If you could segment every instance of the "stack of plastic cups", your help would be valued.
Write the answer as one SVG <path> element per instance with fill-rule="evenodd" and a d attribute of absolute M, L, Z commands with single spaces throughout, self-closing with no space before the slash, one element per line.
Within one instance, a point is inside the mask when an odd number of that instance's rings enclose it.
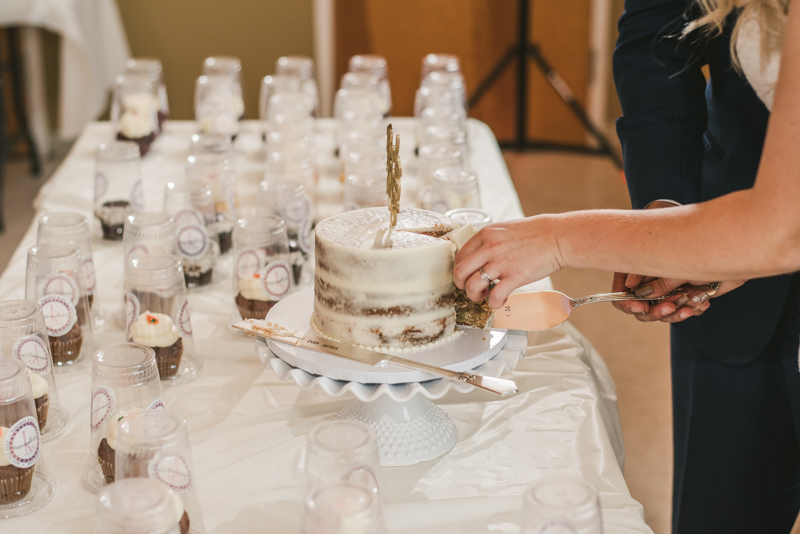
<path fill-rule="evenodd" d="M 316 117 L 319 106 L 319 92 L 314 75 L 314 62 L 310 57 L 304 56 L 284 56 L 279 58 L 276 62 L 275 72 L 278 74 L 295 76 L 301 80 L 301 91 L 306 94 L 311 98 L 313 106 L 312 114 Z"/>
<path fill-rule="evenodd" d="M 433 177 L 436 170 L 447 168 L 464 168 L 463 157 L 462 153 L 457 146 L 450 144 L 433 144 L 429 145 L 424 145 L 419 148 L 419 152 L 417 166 L 417 174 L 422 186 L 419 193 L 419 205 L 424 209 L 431 209 L 433 201 Z"/>
<path fill-rule="evenodd" d="M 56 486 L 55 480 L 44 467 L 41 455 L 41 441 L 36 408 L 28 371 L 24 363 L 16 358 L 0 357 L 0 431 L 3 441 L 3 447 L 0 451 L 0 518 L 18 517 L 35 511 L 46 505 L 53 497 Z"/>
<path fill-rule="evenodd" d="M 0 357 L 14 358 L 23 362 L 28 368 L 42 442 L 53 440 L 64 433 L 69 423 L 69 413 L 60 403 L 54 375 L 53 364 L 43 314 L 40 306 L 35 302 L 23 300 L 0 301 Z"/>
<path fill-rule="evenodd" d="M 146 346 L 154 350 L 161 382 L 166 386 L 178 385 L 194 379 L 200 374 L 203 364 L 195 349 L 189 304 L 187 299 L 181 262 L 177 257 L 169 255 L 153 255 L 131 260 L 125 281 L 127 332 L 126 339 Z"/>
<path fill-rule="evenodd" d="M 180 520 L 183 514 L 178 515 L 181 506 L 175 494 L 162 484 L 146 478 L 133 478 L 119 481 L 104 488 L 101 492 L 96 506 L 94 534 L 186 534 L 181 528 Z"/>
<path fill-rule="evenodd" d="M 101 223 L 103 239 L 117 241 L 121 240 L 125 218 L 130 214 L 144 209 L 144 192 L 141 177 L 141 165 L 139 148 L 136 143 L 125 141 L 114 141 L 99 145 L 96 153 L 95 168 L 94 213 Z"/>
<path fill-rule="evenodd" d="M 82 284 L 82 262 L 78 251 L 73 245 L 52 243 L 33 247 L 28 250 L 25 300 L 35 301 L 41 306 L 49 342 L 53 362 L 57 372 L 81 368 L 87 364 L 95 350 L 92 321 L 90 316 L 88 300 Z"/>
<path fill-rule="evenodd" d="M 92 365 L 90 419 L 90 460 L 83 470 L 83 481 L 91 492 L 97 493 L 106 485 L 114 482 L 116 475 L 116 452 L 119 423 L 133 413 L 144 410 L 164 409 L 162 391 L 154 350 L 136 343 L 119 343 L 105 346 L 94 354 Z"/>
<path fill-rule="evenodd" d="M 160 108 L 159 95 L 159 84 L 148 75 L 132 73 L 116 77 L 114 93 L 111 109 L 111 118 L 116 139 L 135 142 L 139 147 L 142 158 L 148 153 L 153 142 L 159 134 L 158 112 Z"/>
<path fill-rule="evenodd" d="M 230 56 L 211 56 L 204 59 L 202 73 L 204 76 L 226 78 L 233 82 L 233 93 L 239 96 L 237 101 L 231 103 L 238 112 L 237 117 L 238 121 L 244 119 L 244 109 L 243 90 L 242 69 L 241 62 L 238 57 Z"/>
<path fill-rule="evenodd" d="M 370 207 L 377 207 L 386 205 L 386 155 L 378 151 L 351 152 L 345 161 L 344 168 L 345 179 L 344 188 L 344 206 L 346 211 L 355 210 Z"/>
<path fill-rule="evenodd" d="M 163 131 L 163 123 L 169 118 L 169 109 L 166 86 L 164 81 L 163 68 L 160 60 L 155 58 L 132 58 L 127 60 L 126 65 L 126 73 L 142 75 L 149 77 L 153 82 L 157 84 L 158 90 L 159 107 L 158 112 L 158 119 L 159 131 Z"/>
<path fill-rule="evenodd" d="M 40 216 L 37 235 L 37 244 L 64 243 L 75 246 L 78 250 L 82 261 L 83 289 L 85 291 L 95 328 L 100 329 L 104 323 L 104 316 L 99 307 L 94 305 L 97 292 L 96 287 L 97 278 L 93 258 L 90 228 L 86 217 L 78 213 L 60 212 Z"/>
<path fill-rule="evenodd" d="M 295 181 L 303 185 L 310 196 L 315 197 L 316 173 L 314 154 L 314 120 L 311 115 L 312 103 L 309 97 L 302 93 L 282 93 L 271 96 L 267 124 L 266 149 L 266 165 L 265 180 L 286 179 Z"/>
<path fill-rule="evenodd" d="M 379 92 L 384 103 L 384 115 L 387 116 L 391 114 L 392 105 L 391 92 L 388 76 L 388 67 L 386 59 L 379 55 L 364 54 L 352 56 L 349 60 L 349 72 L 357 74 L 365 74 L 378 79 Z M 345 87 L 344 80 L 341 87 Z"/>
<path fill-rule="evenodd" d="M 205 529 L 196 492 L 196 473 L 192 462 L 191 449 L 185 421 L 173 413 L 165 410 L 139 412 L 122 421 L 119 427 L 117 442 L 117 475 L 119 480 L 146 478 L 159 482 L 174 493 L 176 502 L 183 510 L 179 522 L 182 534 L 189 532 L 204 533 Z"/>
<path fill-rule="evenodd" d="M 274 95 L 288 93 L 298 93 L 301 89 L 301 81 L 297 76 L 285 74 L 276 74 L 265 76 L 262 80 L 259 98 L 259 118 L 263 121 L 267 121 L 269 117 L 270 98 Z"/>

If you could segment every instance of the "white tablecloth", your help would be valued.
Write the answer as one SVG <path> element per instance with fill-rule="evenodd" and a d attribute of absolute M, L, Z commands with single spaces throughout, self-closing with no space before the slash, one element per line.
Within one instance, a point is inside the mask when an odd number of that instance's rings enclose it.
<path fill-rule="evenodd" d="M 486 392 L 450 393 L 437 402 L 456 423 L 460 440 L 446 456 L 414 466 L 384 469 L 382 491 L 390 533 L 429 533 L 516 532 L 524 487 L 541 475 L 556 470 L 578 474 L 595 484 L 599 492 L 606 534 L 652 532 L 644 522 L 642 506 L 631 498 L 622 475 L 624 452 L 614 385 L 602 358 L 576 330 L 569 325 L 530 335 L 527 356 L 520 361 L 513 376 L 521 393 L 504 401 Z M 302 455 L 308 430 L 350 402 L 352 397 L 331 398 L 319 389 L 304 392 L 292 382 L 283 382 L 260 364 L 250 340 L 232 333 L 226 326 L 235 312 L 229 283 L 189 295 L 198 349 L 206 364 L 201 376 L 191 384 L 165 389 L 165 405 L 188 420 L 205 525 L 210 533 L 296 533 L 302 514 Z M 59 480 L 54 502 L 32 516 L 0 522 L 3 533 L 61 532 L 90 533 L 96 497 L 83 488 L 80 471 L 89 459 L 89 369 L 57 376 L 60 395 L 73 417 L 66 435 L 44 446 L 44 462 Z M 79 211 L 91 216 L 93 173 L 92 156 L 97 144 L 110 136 L 109 124 L 95 123 L 86 128 L 69 157 L 42 190 L 36 205 L 41 209 Z M 499 220 L 522 217 L 522 210 L 493 135 L 485 124 L 471 120 L 472 164 L 479 176 L 483 205 Z M 192 123 L 172 122 L 144 163 L 146 202 L 151 209 L 159 209 L 165 181 L 182 173 Z M 95 241 L 94 256 L 99 283 L 95 300 L 112 315 L 122 302 L 122 245 Z M 0 280 L 0 299 L 23 298 L 26 250 L 36 241 L 34 222 Z M 264 169 L 255 156 L 240 155 L 237 165 L 241 192 L 254 191 Z M 101 343 L 123 340 L 123 331 L 111 319 L 97 336 Z M 412 132 L 409 119 L 394 119 L 396 131 L 408 136 Z M 320 121 L 321 130 L 329 131 L 330 122 Z M 549 288 L 549 280 L 537 285 Z"/>
<path fill-rule="evenodd" d="M 47 29 L 61 36 L 60 59 L 59 131 L 61 137 L 71 139 L 78 135 L 87 123 L 97 118 L 106 108 L 109 91 L 116 76 L 123 73 L 130 52 L 118 8 L 115 0 L 1 0 L 0 5 L 0 26 L 23 26 Z M 28 99 L 32 122 L 37 131 L 46 119 L 46 109 L 42 110 L 44 95 L 41 55 L 36 39 L 30 33 L 26 37 L 26 81 L 32 94 Z"/>

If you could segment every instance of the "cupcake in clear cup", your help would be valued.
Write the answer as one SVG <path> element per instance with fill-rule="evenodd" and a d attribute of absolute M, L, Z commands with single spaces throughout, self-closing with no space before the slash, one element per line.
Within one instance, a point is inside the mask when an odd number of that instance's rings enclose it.
<path fill-rule="evenodd" d="M 191 319 L 184 281 L 184 274 L 180 259 L 171 255 L 153 255 L 131 260 L 125 281 L 127 328 L 126 338 L 130 341 L 144 345 L 154 350 L 161 381 L 166 386 L 181 384 L 196 378 L 202 369 L 202 361 L 197 354 L 193 340 Z"/>
<path fill-rule="evenodd" d="M 195 87 L 195 117 L 200 133 L 214 133 L 223 134 L 235 139 L 239 132 L 239 122 L 244 114 L 244 105 L 240 83 L 234 78 L 225 75 L 211 74 L 201 76 L 197 79 Z"/>
<path fill-rule="evenodd" d="M 89 310 L 88 298 L 83 290 L 82 262 L 78 249 L 72 245 L 51 243 L 32 247 L 28 252 L 26 278 L 26 300 L 37 302 L 42 308 L 52 359 L 56 372 L 81 368 L 86 365 L 95 349 L 92 323 Z"/>
<path fill-rule="evenodd" d="M 52 440 L 63 434 L 69 423 L 69 413 L 60 403 L 44 318 L 40 305 L 36 302 L 23 300 L 0 301 L 0 357 L 16 358 L 24 363 L 28 369 L 40 433 L 43 443 Z"/>
<path fill-rule="evenodd" d="M 134 343 L 118 343 L 105 346 L 95 353 L 92 360 L 90 419 L 90 451 L 91 459 L 84 469 L 83 480 L 89 490 L 96 494 L 105 485 L 114 482 L 116 475 L 116 438 L 120 422 L 132 414 L 145 409 L 163 409 L 162 391 L 154 351 L 149 347 Z"/>
<path fill-rule="evenodd" d="M 208 76 L 220 76 L 234 80 L 240 88 L 240 96 L 243 88 L 242 77 L 242 68 L 240 59 L 234 56 L 227 56 L 221 55 L 219 56 L 212 56 L 205 58 L 203 65 L 202 74 Z M 241 107 L 241 111 L 238 117 L 240 120 L 244 119 L 244 105 L 242 100 Z"/>
<path fill-rule="evenodd" d="M 296 93 L 300 91 L 301 81 L 297 76 L 284 74 L 276 74 L 265 76 L 262 80 L 259 98 L 259 117 L 262 121 L 266 121 L 269 117 L 270 99 L 273 95 L 287 93 Z"/>
<path fill-rule="evenodd" d="M 252 217 L 238 219 L 234 234 L 234 244 L 235 272 L 233 290 L 237 307 L 242 319 L 264 319 L 271 308 L 280 300 L 291 293 L 295 285 L 288 238 L 284 221 L 273 215 L 256 215 Z"/>
<path fill-rule="evenodd" d="M 209 184 L 199 179 L 185 179 L 168 183 L 165 192 L 164 210 L 173 217 L 176 227 L 176 246 L 178 254 L 182 259 L 187 288 L 195 288 L 212 284 L 213 272 L 220 254 L 219 238 L 217 234 L 213 233 L 216 216 L 213 193 Z"/>
<path fill-rule="evenodd" d="M 174 493 L 183 510 L 180 521 L 181 534 L 191 532 L 205 532 L 199 503 L 196 493 L 196 473 L 193 465 L 190 444 L 185 421 L 177 415 L 166 410 L 140 412 L 127 418 L 120 424 L 117 439 L 117 475 L 119 480 L 143 477 L 158 481 Z"/>
<path fill-rule="evenodd" d="M 114 141 L 100 144 L 96 153 L 95 168 L 94 215 L 100 220 L 103 238 L 107 240 L 118 241 L 122 239 L 124 221 L 129 214 L 144 209 L 144 194 L 141 176 L 141 165 L 139 148 L 135 143 L 123 141 Z"/>
<path fill-rule="evenodd" d="M 217 235 L 221 254 L 227 254 L 232 248 L 231 239 L 234 221 L 236 220 L 236 207 L 237 203 L 236 192 L 236 175 L 230 158 L 222 152 L 212 152 L 208 151 L 189 155 L 186 170 L 186 177 L 190 180 L 196 180 L 207 183 L 210 187 L 212 192 L 214 208 L 214 220 L 208 227 L 210 233 Z"/>
<path fill-rule="evenodd" d="M 157 86 L 158 101 L 159 105 L 157 113 L 158 126 L 159 131 L 163 131 L 163 123 L 168 119 L 169 113 L 169 109 L 166 86 L 164 81 L 163 68 L 160 60 L 156 58 L 140 58 L 129 58 L 126 63 L 126 74 L 132 74 L 145 76 L 152 80 Z"/>
<path fill-rule="evenodd" d="M 182 504 L 175 494 L 162 484 L 147 478 L 131 478 L 121 480 L 102 489 L 96 506 L 94 534 L 186 534 L 180 521 L 183 516 Z"/>
<path fill-rule="evenodd" d="M 158 82 L 153 80 L 149 74 L 129 73 L 117 77 L 115 81 L 114 94 L 111 109 L 111 118 L 117 140 L 137 143 L 142 157 L 146 156 L 153 142 L 159 133 L 158 112 L 160 107 Z"/>
<path fill-rule="evenodd" d="M 275 70 L 276 74 L 282 74 L 295 76 L 301 80 L 301 91 L 308 95 L 311 99 L 313 104 L 313 113 L 316 117 L 319 106 L 319 92 L 314 75 L 314 61 L 310 57 L 304 56 L 283 56 L 277 60 Z"/>
<path fill-rule="evenodd" d="M 83 288 L 86 294 L 94 326 L 99 329 L 103 326 L 105 318 L 99 306 L 95 307 L 94 302 L 96 293 L 97 279 L 93 257 L 90 228 L 87 218 L 81 214 L 69 212 L 58 212 L 43 215 L 39 219 L 37 238 L 37 244 L 60 243 L 67 243 L 73 245 L 78 249 L 82 262 Z"/>
<path fill-rule="evenodd" d="M 339 482 L 317 487 L 305 501 L 305 511 L 301 530 L 302 534 L 387 534 L 387 528 L 379 496 L 366 487 L 352 482 Z"/>
<path fill-rule="evenodd" d="M 55 491 L 55 480 L 44 467 L 41 456 L 41 440 L 36 410 L 29 373 L 25 364 L 17 358 L 0 357 L 0 438 L 4 446 L 0 450 L 0 517 L 5 518 L 21 516 L 39 509 L 51 500 Z"/>
<path fill-rule="evenodd" d="M 131 260 L 151 255 L 168 254 L 174 254 L 176 250 L 176 230 L 174 221 L 169 214 L 162 212 L 140 212 L 128 216 L 125 222 L 123 238 L 125 265 L 126 271 Z"/>

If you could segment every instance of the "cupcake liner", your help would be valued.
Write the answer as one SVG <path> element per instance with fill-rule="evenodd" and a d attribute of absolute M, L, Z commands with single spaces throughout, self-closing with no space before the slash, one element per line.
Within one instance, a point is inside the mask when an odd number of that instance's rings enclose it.
<path fill-rule="evenodd" d="M 10 504 L 18 501 L 24 498 L 30 491 L 33 479 L 34 467 L 20 468 L 10 465 L 0 469 L 0 505 Z"/>
<path fill-rule="evenodd" d="M 264 320 L 270 309 L 262 310 L 257 310 L 249 309 L 245 307 L 241 306 L 237 306 L 239 310 L 240 316 L 244 319 L 251 319 Z"/>
<path fill-rule="evenodd" d="M 50 401 L 48 396 L 44 394 L 45 400 L 41 402 L 37 399 L 36 408 L 38 421 L 40 432 L 43 430 L 46 424 L 49 408 Z"/>
<path fill-rule="evenodd" d="M 185 510 L 179 522 L 180 534 L 188 534 L 190 529 L 190 520 L 187 512 Z"/>
<path fill-rule="evenodd" d="M 159 371 L 159 375 L 161 379 L 170 378 L 176 376 L 179 370 L 179 366 L 183 352 L 183 345 L 182 338 L 179 337 L 177 341 L 172 345 L 168 347 L 152 347 L 155 353 L 157 366 Z"/>
<path fill-rule="evenodd" d="M 98 456 L 98 461 L 100 465 L 105 479 L 107 483 L 113 483 L 115 479 L 115 461 L 109 462 L 104 460 L 102 457 Z"/>
<path fill-rule="evenodd" d="M 49 338 L 53 361 L 54 364 L 73 363 L 79 358 L 83 338 L 81 337 L 64 341 L 60 341 L 60 338 Z"/>

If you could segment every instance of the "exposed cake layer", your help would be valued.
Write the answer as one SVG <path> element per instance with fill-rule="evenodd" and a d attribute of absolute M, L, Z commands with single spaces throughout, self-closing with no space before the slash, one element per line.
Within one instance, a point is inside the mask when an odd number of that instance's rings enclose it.
<path fill-rule="evenodd" d="M 438 237 L 457 227 L 449 218 L 436 213 L 415 209 L 405 209 L 399 213 L 397 227 L 389 232 L 389 211 L 385 208 L 369 208 L 345 213 L 324 220 L 316 226 L 315 316 L 317 324 L 326 334 L 336 339 L 362 345 L 405 348 L 433 342 L 452 333 L 455 326 L 454 289 L 452 280 L 453 252 L 451 243 Z"/>

